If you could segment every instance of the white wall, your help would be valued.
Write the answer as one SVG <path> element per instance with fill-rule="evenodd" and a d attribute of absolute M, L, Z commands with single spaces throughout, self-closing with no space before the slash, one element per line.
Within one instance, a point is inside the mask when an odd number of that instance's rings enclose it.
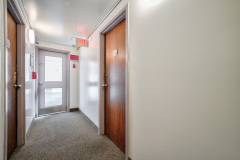
<path fill-rule="evenodd" d="M 79 62 L 76 62 L 70 61 L 70 108 L 78 108 L 79 104 L 79 89 L 78 91 L 79 85 Z M 71 52 L 70 53 L 70 54 L 77 55 L 79 55 L 79 50 L 75 50 L 77 49 L 74 47 L 60 45 L 46 42 L 38 41 L 40 43 L 35 46 L 39 46 L 49 48 L 62 50 Z M 76 68 L 73 68 L 73 64 L 75 63 L 76 64 Z"/>
<path fill-rule="evenodd" d="M 35 60 L 35 46 L 34 44 L 30 44 L 28 36 L 29 28 L 26 24 L 25 33 L 25 72 L 25 105 L 26 127 L 26 134 L 28 130 L 31 124 L 31 123 L 35 116 L 35 86 L 36 80 L 33 80 L 32 77 L 32 72 L 35 71 L 35 65 L 36 67 L 35 61 L 33 67 L 30 64 L 30 56 L 33 56 L 34 58 L 33 59 Z"/>
<path fill-rule="evenodd" d="M 89 41 L 89 48 L 83 47 L 80 50 L 80 88 L 79 94 L 80 92 L 80 102 L 79 106 L 80 110 L 86 114 L 95 124 L 97 126 L 99 126 L 99 118 L 98 114 L 99 110 L 99 91 L 98 87 L 99 83 L 99 61 L 98 46 L 93 46 L 98 39 L 94 37 L 93 39 L 92 37 L 92 41 L 93 42 Z"/>
<path fill-rule="evenodd" d="M 135 160 L 143 160 L 148 159 L 155 160 L 159 159 L 164 160 L 224 160 L 228 159 L 235 160 L 240 159 L 240 93 L 240 29 L 240 1 L 232 0 L 151 0 L 123 0 L 120 4 L 94 34 L 89 48 L 81 48 L 80 53 L 80 100 L 80 109 L 98 126 L 98 115 L 99 101 L 98 97 L 99 75 L 99 32 L 106 23 L 129 1 L 130 6 L 129 65 L 129 147 L 130 157 Z"/>
<path fill-rule="evenodd" d="M 3 17 L 4 19 L 3 12 L 3 0 L 0 0 L 0 160 L 3 160 L 4 158 L 4 126 L 5 122 L 4 105 L 4 71 L 4 35 L 4 28 Z"/>

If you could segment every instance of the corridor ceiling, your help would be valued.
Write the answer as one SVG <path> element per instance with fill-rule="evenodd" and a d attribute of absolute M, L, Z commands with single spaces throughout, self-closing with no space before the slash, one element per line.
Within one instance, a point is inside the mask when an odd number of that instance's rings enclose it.
<path fill-rule="evenodd" d="M 35 31 L 36 37 L 38 41 L 43 41 L 52 43 L 65 45 L 72 46 L 74 42 L 73 37 L 87 38 L 92 32 L 97 25 L 119 0 L 22 0 L 25 9 L 31 26 Z"/>

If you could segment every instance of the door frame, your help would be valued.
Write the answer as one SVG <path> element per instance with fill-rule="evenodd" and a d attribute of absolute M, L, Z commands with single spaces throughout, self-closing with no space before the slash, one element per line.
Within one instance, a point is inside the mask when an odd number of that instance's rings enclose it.
<path fill-rule="evenodd" d="M 128 126 L 129 113 L 128 115 L 129 109 L 128 99 L 129 91 L 129 80 L 128 82 L 129 74 L 129 44 L 128 46 L 129 38 L 129 5 L 127 4 L 109 21 L 111 22 L 107 23 L 99 33 L 100 37 L 100 69 L 99 92 L 100 90 L 99 97 L 99 126 L 98 133 L 102 135 L 103 134 L 105 134 L 105 90 L 102 86 L 103 83 L 104 85 L 105 55 L 105 35 L 112 29 L 117 25 L 124 19 L 126 20 L 126 43 L 126 51 L 125 72 L 125 159 L 128 160 L 128 154 L 129 156 L 128 147 L 129 138 L 128 135 L 128 130 L 129 124 Z"/>
<path fill-rule="evenodd" d="M 40 46 L 36 46 L 35 49 L 35 55 L 36 71 L 39 76 L 39 72 L 38 65 L 39 61 L 38 58 L 39 50 L 42 50 L 47 51 L 60 53 L 67 54 L 67 64 L 66 62 L 67 68 L 67 74 L 66 72 L 67 78 L 67 112 L 70 112 L 70 51 L 68 51 L 57 49 L 45 47 Z M 39 89 L 39 86 L 38 81 L 36 81 L 35 90 L 35 117 L 37 118 L 39 116 L 38 111 L 39 102 L 38 104 Z M 48 115 L 54 114 L 56 113 L 52 113 Z M 37 78 L 38 80 L 38 77 Z"/>
<path fill-rule="evenodd" d="M 7 116 L 8 100 L 6 95 L 7 95 L 8 90 L 6 86 L 7 86 L 8 65 L 7 64 L 7 32 L 8 34 L 7 25 L 7 11 L 8 9 L 17 24 L 17 64 L 18 82 L 22 87 L 18 90 L 17 95 L 17 146 L 20 146 L 25 144 L 25 140 L 26 136 L 25 131 L 25 23 L 16 5 L 13 1 L 9 0 L 4 0 L 4 53 L 4 62 L 5 60 L 4 69 L 4 106 L 5 104 L 4 111 L 4 115 L 5 123 L 4 130 L 5 134 L 4 135 L 4 158 L 7 159 L 7 145 L 8 125 Z"/>

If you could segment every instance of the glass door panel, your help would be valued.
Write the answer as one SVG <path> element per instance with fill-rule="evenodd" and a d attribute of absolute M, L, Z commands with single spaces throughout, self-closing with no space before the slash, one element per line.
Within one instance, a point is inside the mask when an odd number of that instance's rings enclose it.
<path fill-rule="evenodd" d="M 45 91 L 45 107 L 49 107 L 58 106 L 62 105 L 62 88 L 46 88 Z"/>
<path fill-rule="evenodd" d="M 45 81 L 62 81 L 62 58 L 49 56 L 45 56 Z"/>

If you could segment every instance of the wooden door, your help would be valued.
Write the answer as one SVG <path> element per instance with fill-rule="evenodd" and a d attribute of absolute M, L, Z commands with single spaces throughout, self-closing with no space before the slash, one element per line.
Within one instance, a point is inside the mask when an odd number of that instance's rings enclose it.
<path fill-rule="evenodd" d="M 106 34 L 105 53 L 105 82 L 107 85 L 105 92 L 105 134 L 125 153 L 125 63 L 126 59 L 125 28 L 125 19 L 114 28 L 108 33 Z"/>
<path fill-rule="evenodd" d="M 7 71 L 7 100 L 8 98 L 7 105 L 8 107 L 7 110 L 7 155 L 9 159 L 10 157 L 17 145 L 17 92 L 15 87 L 14 87 L 17 81 L 17 30 L 17 25 L 10 13 L 8 10 L 7 15 L 7 30 L 8 32 L 7 37 L 10 43 L 9 43 L 7 51 L 7 66 L 8 64 Z"/>

